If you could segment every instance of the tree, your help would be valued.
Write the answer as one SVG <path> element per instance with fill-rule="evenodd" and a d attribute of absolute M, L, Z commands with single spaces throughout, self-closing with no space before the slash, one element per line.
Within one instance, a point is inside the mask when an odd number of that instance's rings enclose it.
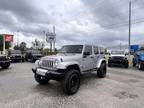
<path fill-rule="evenodd" d="M 25 53 L 26 49 L 27 51 L 26 43 L 25 42 L 21 42 L 20 45 L 16 45 L 14 46 L 14 50 L 19 50 L 23 53 Z"/>
<path fill-rule="evenodd" d="M 14 50 L 20 50 L 20 46 L 19 45 L 15 45 L 14 48 Z"/>
<path fill-rule="evenodd" d="M 40 41 L 36 39 L 34 39 L 36 40 L 32 42 L 32 48 L 34 49 L 43 50 L 44 46 L 45 46 L 44 42 Z"/>
<path fill-rule="evenodd" d="M 144 49 L 143 45 L 140 49 L 140 50 L 144 50 Z"/>
<path fill-rule="evenodd" d="M 26 43 L 25 42 L 21 42 L 19 48 L 23 54 L 26 50 L 28 48 L 26 47 Z"/>

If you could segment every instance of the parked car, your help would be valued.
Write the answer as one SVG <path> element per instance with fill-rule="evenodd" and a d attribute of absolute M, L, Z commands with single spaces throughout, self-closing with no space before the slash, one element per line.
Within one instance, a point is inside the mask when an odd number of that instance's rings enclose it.
<path fill-rule="evenodd" d="M 128 60 L 124 51 L 112 51 L 110 54 L 110 56 L 108 60 L 108 66 L 110 67 L 115 65 L 124 66 L 126 68 L 130 67 L 129 66 Z"/>
<path fill-rule="evenodd" d="M 9 59 L 6 55 L 1 55 L 0 53 L 0 67 L 1 65 L 2 69 L 6 69 L 9 68 L 10 64 L 10 60 Z"/>
<path fill-rule="evenodd" d="M 22 54 L 20 50 L 10 50 L 9 53 L 10 60 L 13 62 L 24 62 L 24 58 L 25 59 L 23 54 Z"/>
<path fill-rule="evenodd" d="M 134 56 L 133 60 L 133 64 L 134 68 L 136 65 L 139 69 L 140 70 L 144 70 L 144 51 L 139 51 L 135 53 Z"/>
<path fill-rule="evenodd" d="M 49 56 L 42 57 L 41 59 L 36 61 L 35 63 L 35 67 L 31 68 L 34 73 L 34 77 L 36 81 L 40 84 L 47 84 L 49 80 L 52 80 L 61 81 L 63 90 L 64 92 L 65 93 L 69 95 L 75 94 L 79 89 L 80 85 L 81 75 L 85 74 L 86 73 L 95 72 L 99 78 L 103 78 L 106 77 L 107 68 L 106 63 L 106 62 L 104 55 L 104 51 L 102 54 L 102 48 L 96 46 L 88 45 L 65 45 L 67 46 L 63 46 L 59 53 L 57 55 Z"/>
<path fill-rule="evenodd" d="M 27 61 L 34 62 L 39 59 L 43 56 L 39 50 L 28 50 L 25 55 L 26 62 Z"/>

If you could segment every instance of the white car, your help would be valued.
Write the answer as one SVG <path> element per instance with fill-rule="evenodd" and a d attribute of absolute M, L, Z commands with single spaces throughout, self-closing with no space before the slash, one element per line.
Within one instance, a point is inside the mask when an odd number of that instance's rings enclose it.
<path fill-rule="evenodd" d="M 61 81 L 62 83 L 63 90 L 66 94 L 71 95 L 77 92 L 80 86 L 80 82 L 81 76 L 82 75 L 89 72 L 96 72 L 98 77 L 103 78 L 106 76 L 107 69 L 106 68 L 106 61 L 104 55 L 104 49 L 100 47 L 89 45 L 65 45 L 67 46 L 63 46 L 60 51 L 57 55 L 47 56 L 43 57 L 35 62 L 35 66 L 31 69 L 34 73 L 35 80 L 40 84 L 44 84 L 48 83 L 48 81 L 52 79 L 53 80 Z"/>

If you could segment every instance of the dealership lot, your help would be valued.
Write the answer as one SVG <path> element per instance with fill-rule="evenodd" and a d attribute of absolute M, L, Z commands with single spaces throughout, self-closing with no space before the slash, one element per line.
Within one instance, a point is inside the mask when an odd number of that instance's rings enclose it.
<path fill-rule="evenodd" d="M 72 96 L 66 96 L 62 91 L 60 83 L 54 81 L 50 81 L 50 83 L 46 85 L 38 85 L 35 81 L 33 77 L 33 74 L 31 70 L 34 64 L 32 63 L 13 63 L 9 69 L 5 70 L 0 70 L 0 108 L 55 108 L 108 108 L 143 108 L 144 104 L 144 71 L 140 71 L 136 68 L 131 67 L 128 69 L 118 67 L 112 68 L 108 68 L 108 73 L 106 78 L 102 79 L 97 78 L 94 73 L 90 75 L 85 75 L 83 76 L 80 89 L 78 93 Z"/>

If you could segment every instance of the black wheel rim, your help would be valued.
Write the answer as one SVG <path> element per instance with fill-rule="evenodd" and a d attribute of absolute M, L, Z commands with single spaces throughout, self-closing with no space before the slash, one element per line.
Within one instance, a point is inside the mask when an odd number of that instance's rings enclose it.
<path fill-rule="evenodd" d="M 69 90 L 72 92 L 76 92 L 79 86 L 79 78 L 77 74 L 74 74 L 70 77 L 69 82 Z"/>

